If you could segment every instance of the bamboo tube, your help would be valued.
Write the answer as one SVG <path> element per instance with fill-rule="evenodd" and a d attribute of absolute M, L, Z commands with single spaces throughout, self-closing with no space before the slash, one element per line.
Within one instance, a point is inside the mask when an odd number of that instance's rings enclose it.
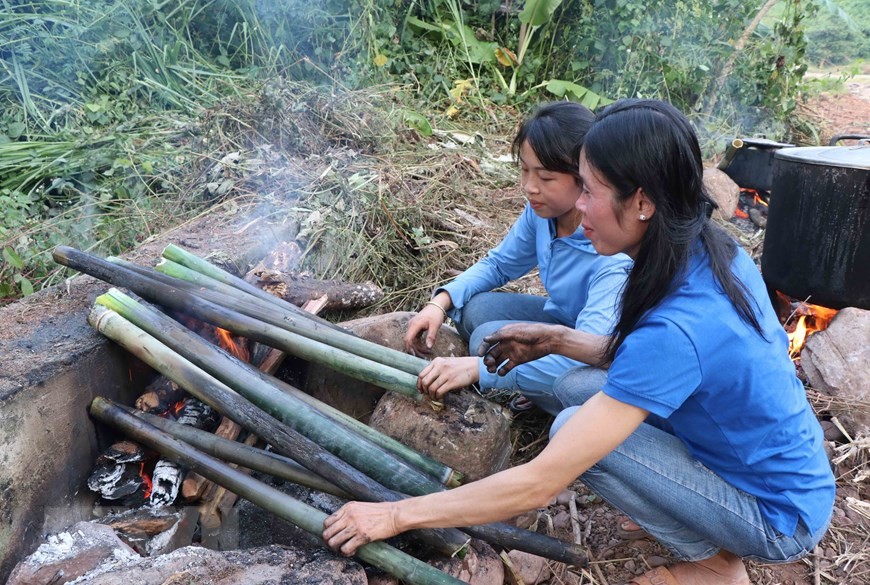
<path fill-rule="evenodd" d="M 223 438 L 206 431 L 185 425 L 181 425 L 168 419 L 146 413 L 121 405 L 116 405 L 127 413 L 139 418 L 166 433 L 216 458 L 304 486 L 311 489 L 331 494 L 344 499 L 352 498 L 348 493 L 305 468 L 291 459 L 277 454 L 252 447 L 236 441 Z"/>
<path fill-rule="evenodd" d="M 219 380 L 276 418 L 365 473 L 374 480 L 396 491 L 412 495 L 422 495 L 440 490 L 441 486 L 437 481 L 383 450 L 372 442 L 291 395 L 285 394 L 261 379 L 248 364 L 243 363 L 190 331 L 164 314 L 137 302 L 115 289 L 97 298 L 95 302 L 115 312 L 203 371 Z"/>
<path fill-rule="evenodd" d="M 321 449 L 324 454 L 318 455 L 311 449 L 320 449 L 317 445 L 259 411 L 266 419 L 249 418 L 250 404 L 228 388 L 200 371 L 172 352 L 168 352 L 167 359 L 177 358 L 188 365 L 178 373 L 187 374 L 194 370 L 207 378 L 196 381 L 211 392 L 212 398 L 202 400 L 215 406 L 215 395 L 228 401 L 217 409 L 253 432 L 257 433 L 283 453 L 292 457 L 310 469 L 361 499 L 369 501 L 396 501 L 398 495 L 378 484 L 340 459 Z M 505 548 L 520 550 L 569 564 L 583 566 L 587 565 L 587 557 L 582 549 L 559 540 L 501 523 L 464 528 L 469 534 Z M 85 272 L 114 284 L 119 280 L 135 283 L 147 291 L 153 282 L 133 272 L 111 264 L 103 260 L 67 247 L 58 246 L 53 255 L 57 262 Z M 156 358 L 142 346 L 141 336 L 150 337 L 142 332 L 121 334 L 133 341 L 126 344 L 98 327 L 102 313 L 95 308 L 90 317 L 91 323 L 108 337 L 112 338 L 135 355 L 198 397 L 195 386 L 186 386 L 161 369 L 161 358 Z M 178 291 L 182 301 L 169 294 L 168 300 L 183 306 L 185 299 L 206 304 L 191 295 L 183 295 L 181 290 L 163 285 L 169 292 Z M 279 424 L 278 430 L 270 430 L 270 436 L 265 435 L 260 426 Z M 327 455 L 333 458 L 331 464 L 315 468 Z M 135 328 L 115 314 L 128 327 Z M 355 472 L 354 479 L 350 480 L 347 475 Z M 235 399 L 242 400 L 241 406 L 235 403 Z M 112 313 L 103 307 L 98 307 L 108 313 Z M 293 444 L 297 452 L 290 450 Z M 243 416 L 247 422 L 240 421 Z"/>
<path fill-rule="evenodd" d="M 163 251 L 162 257 L 237 289 L 267 302 L 272 305 L 286 309 L 301 316 L 331 327 L 336 326 L 321 318 L 307 314 L 297 307 L 264 291 L 242 279 L 175 245 L 169 243 Z"/>
<path fill-rule="evenodd" d="M 65 246 L 57 246 L 52 254 L 56 262 L 89 274 L 118 286 L 122 286 L 149 300 L 181 311 L 242 336 L 276 347 L 303 359 L 319 363 L 355 378 L 405 395 L 417 401 L 424 399 L 417 390 L 415 376 L 289 332 L 205 300 L 198 294 L 193 294 L 183 287 L 173 287 L 97 257 Z"/>
<path fill-rule="evenodd" d="M 219 294 L 215 296 L 203 294 L 207 300 L 232 308 L 249 316 L 306 337 L 395 368 L 416 376 L 429 364 L 427 360 L 377 344 L 356 336 L 342 329 L 326 328 L 308 319 L 286 310 L 283 306 L 273 306 L 258 298 L 247 296 L 245 302 L 239 303 L 238 290 L 177 263 L 165 259 L 156 266 L 157 272 L 194 284 Z"/>
<path fill-rule="evenodd" d="M 455 487 L 462 483 L 462 474 L 439 462 L 418 452 L 347 415 L 319 401 L 300 391 L 273 378 L 267 378 L 270 383 L 282 385 L 280 389 L 286 393 L 291 393 L 310 404 L 330 417 L 354 429 L 381 447 L 396 455 L 418 469 L 434 477 L 448 487 Z M 199 287 L 192 283 L 177 279 L 162 273 L 110 256 L 106 261 L 137 274 L 147 279 L 151 278 L 170 287 L 178 286 L 196 295 Z M 419 399 L 420 395 L 416 392 L 415 399 Z"/>
<path fill-rule="evenodd" d="M 401 492 L 417 495 L 435 490 L 428 478 L 415 473 L 421 471 L 443 483 L 456 485 L 462 476 L 450 468 L 422 455 L 349 416 L 328 413 L 323 403 L 215 347 L 154 308 L 137 302 L 115 288 L 97 299 L 98 303 L 111 309 L 155 337 L 182 356 L 217 378 L 271 414 L 354 465 L 381 483 Z M 381 444 L 389 444 L 393 451 L 387 450 Z M 396 456 L 405 465 L 397 465 Z M 426 490 L 420 491 L 420 485 L 426 484 Z"/>
<path fill-rule="evenodd" d="M 94 305 L 88 320 L 95 329 L 118 344 L 199 399 L 265 440 L 283 454 L 291 457 L 305 467 L 360 499 L 368 501 L 396 501 L 404 497 L 383 486 L 304 436 L 271 417 L 225 385 L 201 370 L 116 313 L 100 305 Z M 417 536 L 445 554 L 454 554 L 468 542 L 464 535 L 456 529 L 416 531 Z"/>
<path fill-rule="evenodd" d="M 327 514 L 307 505 L 212 458 L 128 414 L 105 399 L 97 398 L 91 403 L 90 412 L 94 418 L 119 429 L 129 436 L 185 467 L 192 469 L 220 485 L 238 494 L 256 505 L 289 521 L 312 534 L 320 537 Z M 355 555 L 361 559 L 380 568 L 406 582 L 417 585 L 459 585 L 463 582 L 424 563 L 382 542 L 373 542 L 360 547 Z"/>

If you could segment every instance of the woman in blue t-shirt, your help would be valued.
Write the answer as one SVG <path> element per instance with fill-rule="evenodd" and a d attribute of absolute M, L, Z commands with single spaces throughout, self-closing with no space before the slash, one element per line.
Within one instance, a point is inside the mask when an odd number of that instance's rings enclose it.
<path fill-rule="evenodd" d="M 476 352 L 484 336 L 511 322 L 539 322 L 565 325 L 598 335 L 609 335 L 615 322 L 619 294 L 632 261 L 626 255 L 600 256 L 580 228 L 582 215 L 575 205 L 580 193 L 576 166 L 584 135 L 595 119 L 591 111 L 578 103 L 556 102 L 540 106 L 522 123 L 512 143 L 513 156 L 520 162 L 522 187 L 528 203 L 503 241 L 486 256 L 447 284 L 436 289 L 431 300 L 409 322 L 404 340 L 408 352 L 427 355 L 445 318 L 451 316 L 474 357 L 437 358 L 419 375 L 418 388 L 434 399 L 441 399 L 446 393 L 476 383 L 482 388 L 519 390 L 522 394 L 510 404 L 519 411 L 533 403 L 554 415 L 568 405 L 578 404 L 567 396 L 564 403 L 552 399 L 553 381 L 567 369 L 586 365 L 563 356 L 546 356 L 513 370 L 504 378 L 486 370 Z M 537 266 L 547 296 L 492 291 L 530 272 Z M 577 372 L 577 388 L 598 388 L 606 378 L 605 370 L 587 368 Z"/>
<path fill-rule="evenodd" d="M 485 365 L 504 374 L 517 365 L 553 352 L 588 362 L 611 363 L 607 381 L 599 391 L 587 392 L 582 405 L 566 409 L 555 419 L 549 445 L 533 461 L 447 492 L 385 504 L 348 504 L 325 521 L 324 539 L 347 555 L 364 543 L 411 529 L 479 524 L 506 518 L 545 504 L 578 477 L 664 544 L 680 562 L 635 577 L 632 584 L 750 585 L 743 558 L 786 563 L 807 555 L 823 537 L 832 512 L 835 486 L 819 426 L 787 355 L 787 338 L 770 305 L 762 278 L 747 254 L 707 216 L 712 203 L 702 187 L 702 161 L 697 139 L 687 119 L 669 104 L 646 100 L 623 100 L 605 109 L 587 135 L 579 161 L 583 191 L 578 203 L 586 234 L 601 254 L 627 253 L 636 262 L 625 287 L 620 318 L 611 337 L 596 336 L 558 325 L 524 324 L 507 326 L 484 340 L 492 346 Z M 568 372 L 555 383 L 555 395 L 572 390 L 574 372 Z"/>

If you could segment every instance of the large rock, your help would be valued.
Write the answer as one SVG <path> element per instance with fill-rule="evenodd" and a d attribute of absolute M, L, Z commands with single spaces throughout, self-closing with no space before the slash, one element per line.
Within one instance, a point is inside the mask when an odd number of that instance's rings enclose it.
<path fill-rule="evenodd" d="M 853 437 L 861 431 L 870 434 L 870 409 L 863 405 L 870 403 L 870 311 L 854 308 L 847 308 L 840 311 L 834 318 L 827 329 L 812 334 L 808 339 L 801 353 L 801 364 L 812 387 L 838 399 L 837 404 L 832 404 L 830 409 Z"/>
<path fill-rule="evenodd" d="M 713 212 L 713 217 L 727 222 L 734 214 L 738 204 L 740 192 L 740 188 L 726 173 L 716 168 L 705 168 L 703 178 L 704 184 L 709 194 L 720 207 Z"/>
<path fill-rule="evenodd" d="M 508 464 L 511 448 L 509 433 L 509 423 L 502 408 L 469 390 L 449 393 L 445 398 L 443 410 L 437 411 L 427 402 L 417 402 L 396 393 L 388 393 L 380 400 L 370 422 L 371 426 L 409 446 L 463 473 L 468 481 L 476 480 L 506 468 Z"/>
<path fill-rule="evenodd" d="M 505 575 L 504 566 L 501 560 L 494 550 L 488 544 L 473 539 L 464 558 L 460 559 L 456 557 L 448 559 L 429 559 L 429 563 L 448 574 L 470 585 L 503 585 L 505 581 Z"/>
<path fill-rule="evenodd" d="M 377 402 L 385 392 L 382 388 L 346 376 L 326 367 L 311 363 L 304 387 L 305 391 L 318 399 L 363 421 L 367 421 Z M 410 312 L 395 312 L 343 322 L 340 325 L 362 338 L 399 351 L 403 351 L 403 339 L 409 319 L 415 314 Z M 451 327 L 442 326 L 433 351 L 433 356 L 467 356 L 467 345 Z"/>
<path fill-rule="evenodd" d="M 49 537 L 36 551 L 17 565 L 10 576 L 7 585 L 58 585 L 72 581 L 99 567 L 135 562 L 141 558 L 134 550 L 121 541 L 110 527 L 95 523 L 79 522 L 69 530 Z"/>

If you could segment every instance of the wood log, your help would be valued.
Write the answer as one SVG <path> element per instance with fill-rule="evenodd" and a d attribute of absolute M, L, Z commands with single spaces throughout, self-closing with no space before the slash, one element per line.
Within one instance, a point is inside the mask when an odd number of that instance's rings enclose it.
<path fill-rule="evenodd" d="M 152 413 L 163 413 L 186 396 L 186 393 L 177 384 L 163 377 L 159 377 L 155 382 L 146 387 L 145 392 L 137 398 L 135 404 L 136 408 L 142 411 Z"/>
<path fill-rule="evenodd" d="M 370 306 L 381 300 L 384 295 L 383 291 L 373 283 L 350 283 L 334 280 L 320 280 L 305 274 L 295 273 L 286 273 L 268 270 L 257 273 L 257 280 L 253 283 L 264 291 L 295 305 L 300 305 L 310 300 L 321 297 L 326 296 L 328 300 L 325 305 L 325 309 L 334 311 L 345 310 L 356 310 Z"/>
<path fill-rule="evenodd" d="M 194 469 L 216 482 L 240 494 L 253 503 L 293 523 L 314 535 L 321 535 L 326 514 L 309 506 L 226 465 L 199 452 L 187 445 L 170 437 L 132 416 L 105 399 L 95 398 L 90 407 L 91 415 L 98 420 L 116 427 L 135 439 L 186 467 Z M 356 554 L 359 558 L 386 571 L 411 585 L 460 585 L 462 582 L 382 542 L 374 542 L 360 547 Z"/>

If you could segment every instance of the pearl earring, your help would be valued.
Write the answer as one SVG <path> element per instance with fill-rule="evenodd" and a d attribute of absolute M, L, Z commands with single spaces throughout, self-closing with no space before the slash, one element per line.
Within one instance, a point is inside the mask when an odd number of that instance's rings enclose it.
<path fill-rule="evenodd" d="M 640 221 L 646 221 L 647 219 L 646 215 L 642 214 L 641 213 L 639 217 Z"/>

